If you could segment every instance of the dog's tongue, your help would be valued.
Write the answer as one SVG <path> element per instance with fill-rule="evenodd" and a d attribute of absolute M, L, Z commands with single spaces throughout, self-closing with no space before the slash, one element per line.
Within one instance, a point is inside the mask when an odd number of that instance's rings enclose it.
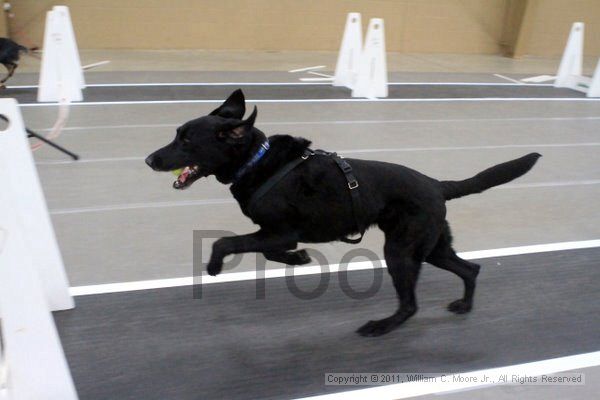
<path fill-rule="evenodd" d="M 179 175 L 177 180 L 182 183 L 185 183 L 189 177 L 192 171 L 193 170 L 189 167 L 185 167 L 180 175 Z"/>
<path fill-rule="evenodd" d="M 182 170 L 177 179 L 173 184 L 174 189 L 183 189 L 187 188 L 192 181 L 192 177 L 197 174 L 198 170 L 197 165 L 192 167 L 186 167 Z"/>

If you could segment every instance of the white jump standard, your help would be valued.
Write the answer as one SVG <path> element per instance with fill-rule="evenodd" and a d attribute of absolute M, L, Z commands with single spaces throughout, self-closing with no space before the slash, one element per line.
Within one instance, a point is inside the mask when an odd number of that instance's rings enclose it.
<path fill-rule="evenodd" d="M 67 102 L 83 100 L 82 89 L 86 87 L 75 37 L 68 8 L 64 6 L 55 6 L 52 10 L 47 12 L 44 39 L 44 48 L 41 66 L 37 101 L 42 102 Z"/>
<path fill-rule="evenodd" d="M 348 13 L 346 23 L 335 70 L 333 86 L 344 86 L 352 89 L 356 82 L 362 51 L 362 38 L 361 13 Z"/>
<path fill-rule="evenodd" d="M 86 87 L 77 45 L 68 7 L 64 6 L 54 6 L 52 10 L 47 12 L 44 36 L 44 50 L 42 58 L 37 97 L 38 102 L 58 102 L 59 108 L 59 114 L 49 134 L 39 143 L 35 144 L 32 148 L 36 150 L 45 142 L 50 144 L 77 160 L 78 156 L 52 143 L 51 140 L 57 138 L 68 121 L 71 101 L 83 101 L 82 89 Z M 39 138 L 35 133 L 31 133 Z"/>
<path fill-rule="evenodd" d="M 374 18 L 370 20 L 364 47 L 362 52 L 356 82 L 352 91 L 352 97 L 365 97 L 371 99 L 388 97 L 388 86 L 385 39 L 384 20 L 379 18 Z"/>
<path fill-rule="evenodd" d="M 570 33 L 561 61 L 554 86 L 558 88 L 568 88 L 586 93 L 587 97 L 600 97 L 600 58 L 592 78 L 591 78 L 582 75 L 583 52 L 584 44 L 584 23 L 580 22 L 575 22 L 572 27 Z"/>
<path fill-rule="evenodd" d="M 388 86 L 385 41 L 384 20 L 379 18 L 374 18 L 370 20 L 364 46 L 362 40 L 361 13 L 349 13 L 347 18 L 336 66 L 333 83 L 334 86 L 344 86 L 352 90 L 352 97 L 365 97 L 370 99 L 379 98 L 384 98 L 388 96 Z"/>
<path fill-rule="evenodd" d="M 76 400 L 77 396 L 52 316 L 50 311 L 70 309 L 75 306 L 68 289 L 68 282 L 59 250 L 17 103 L 14 99 L 0 99 L 0 113 L 9 120 L 8 130 L 0 132 L 0 224 L 0 311 L 3 342 L 4 362 L 7 373 L 6 396 L 11 400 Z"/>

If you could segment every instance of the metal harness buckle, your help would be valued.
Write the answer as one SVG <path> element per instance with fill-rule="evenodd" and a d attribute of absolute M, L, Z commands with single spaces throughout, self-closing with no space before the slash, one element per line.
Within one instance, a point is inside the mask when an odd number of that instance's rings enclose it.
<path fill-rule="evenodd" d="M 309 149 L 306 149 L 304 154 L 301 157 L 302 160 L 306 160 L 307 159 L 311 156 L 315 154 L 315 152 Z"/>

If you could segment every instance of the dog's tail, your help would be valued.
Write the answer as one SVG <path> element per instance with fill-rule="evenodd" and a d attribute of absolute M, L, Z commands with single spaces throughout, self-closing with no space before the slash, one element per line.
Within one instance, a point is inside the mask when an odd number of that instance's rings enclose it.
<path fill-rule="evenodd" d="M 482 192 L 488 189 L 511 181 L 523 175 L 533 167 L 541 155 L 538 153 L 531 153 L 520 158 L 496 165 L 487 169 L 468 179 L 460 181 L 440 181 L 445 199 L 450 200 L 468 195 Z"/>
<path fill-rule="evenodd" d="M 19 44 L 19 51 L 23 53 L 28 54 L 31 52 L 35 52 L 39 51 L 39 47 L 36 46 L 28 48 L 29 47 L 24 46 Z"/>
<path fill-rule="evenodd" d="M 27 47 L 20 45 L 19 46 L 19 52 L 28 56 L 39 60 L 41 59 L 40 52 L 40 48 L 36 46 L 32 47 Z"/>

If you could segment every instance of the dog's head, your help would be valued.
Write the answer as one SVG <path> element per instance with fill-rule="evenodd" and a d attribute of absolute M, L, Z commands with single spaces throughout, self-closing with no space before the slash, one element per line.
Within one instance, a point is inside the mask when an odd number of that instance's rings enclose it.
<path fill-rule="evenodd" d="M 178 128 L 175 138 L 171 143 L 149 155 L 146 159 L 146 164 L 156 171 L 172 171 L 183 169 L 174 185 L 175 189 L 183 189 L 188 187 L 199 178 L 211 175 L 215 175 L 219 181 L 230 184 L 236 171 L 248 158 L 253 145 L 257 140 L 265 140 L 265 135 L 254 127 L 257 111 L 256 106 L 248 119 L 242 120 L 246 111 L 244 93 L 239 89 L 232 93 L 224 103 L 208 115 L 187 122 Z"/>

